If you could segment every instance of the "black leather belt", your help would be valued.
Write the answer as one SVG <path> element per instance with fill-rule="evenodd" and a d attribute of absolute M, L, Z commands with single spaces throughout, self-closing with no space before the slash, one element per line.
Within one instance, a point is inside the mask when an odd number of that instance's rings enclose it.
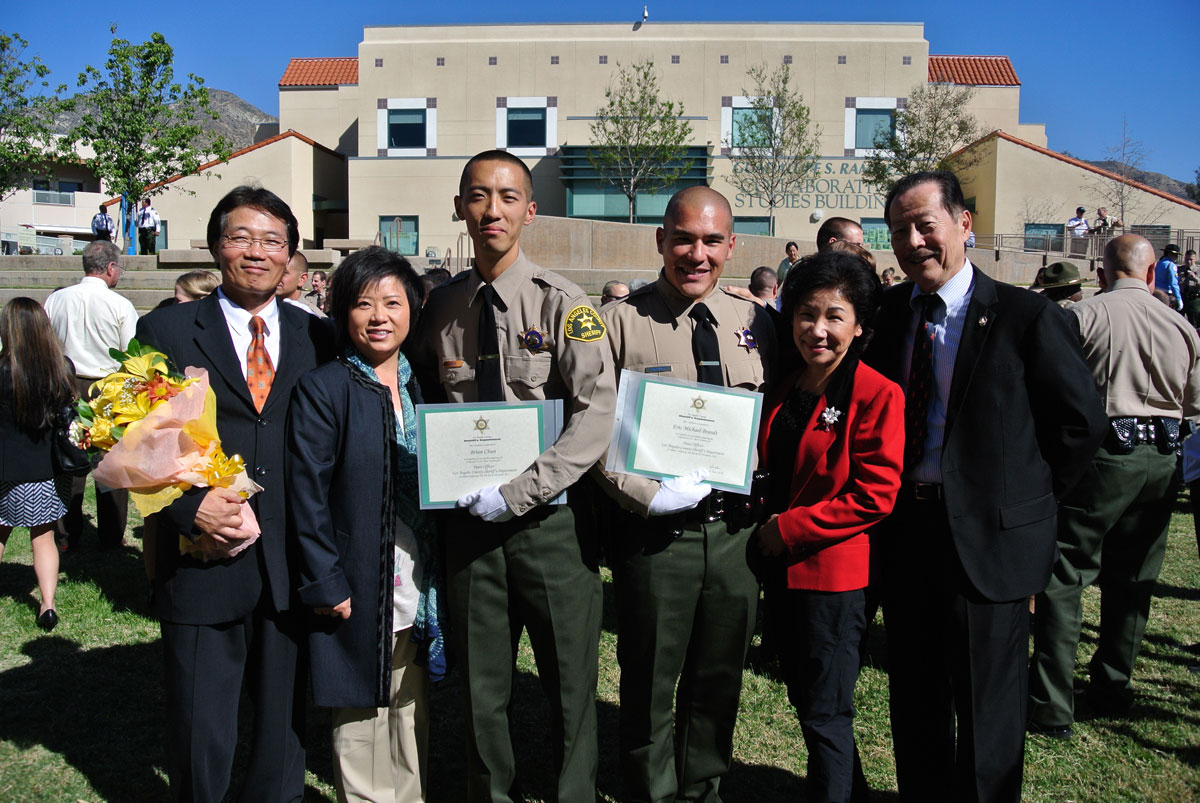
<path fill-rule="evenodd" d="M 726 504 L 727 498 L 731 503 L 737 495 L 733 494 L 727 494 L 723 491 L 713 490 L 692 509 L 683 513 L 684 521 L 691 523 L 713 523 L 724 518 L 726 511 Z"/>
<path fill-rule="evenodd" d="M 943 485 L 938 483 L 920 482 L 908 482 L 903 485 L 901 490 L 902 494 L 913 500 L 926 502 L 931 501 L 939 501 L 944 498 Z"/>
<path fill-rule="evenodd" d="M 1164 454 L 1175 452 L 1181 444 L 1180 420 L 1162 417 L 1114 417 L 1109 419 L 1109 429 L 1103 446 L 1110 452 L 1117 454 L 1129 454 L 1136 446 L 1145 444 L 1154 445 Z"/>

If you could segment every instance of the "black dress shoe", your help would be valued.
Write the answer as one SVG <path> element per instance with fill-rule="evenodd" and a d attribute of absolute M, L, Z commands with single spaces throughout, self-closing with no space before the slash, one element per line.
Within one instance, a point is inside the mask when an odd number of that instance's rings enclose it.
<path fill-rule="evenodd" d="M 1063 741 L 1070 740 L 1073 734 L 1072 729 L 1070 725 L 1062 726 L 1047 726 L 1031 721 L 1028 724 L 1027 729 L 1030 733 L 1040 735 L 1052 739 Z"/>
<path fill-rule="evenodd" d="M 39 615 L 36 620 L 37 626 L 46 631 L 52 631 L 58 623 L 59 619 L 54 608 L 50 608 Z"/>

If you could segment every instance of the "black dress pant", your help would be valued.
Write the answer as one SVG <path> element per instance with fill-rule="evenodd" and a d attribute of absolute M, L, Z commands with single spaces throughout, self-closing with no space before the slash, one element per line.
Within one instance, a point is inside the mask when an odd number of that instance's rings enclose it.
<path fill-rule="evenodd" d="M 112 548 L 122 546 L 127 523 L 129 492 L 124 489 L 103 490 L 96 484 L 96 519 L 98 540 L 101 547 Z M 72 476 L 71 493 L 67 514 L 57 523 L 58 539 L 67 542 L 69 550 L 77 550 L 81 543 L 84 524 L 83 504 L 88 476 Z M 75 383 L 81 398 L 87 398 L 89 389 L 96 379 L 76 376 Z"/>
<path fill-rule="evenodd" d="M 853 734 L 854 690 L 859 672 L 859 648 L 865 633 L 866 594 L 864 589 L 836 592 L 789 589 L 778 593 L 785 636 L 781 643 L 781 655 L 789 700 L 798 713 L 808 754 L 807 783 L 809 801 L 824 803 L 867 800 L 868 792 Z"/>
<path fill-rule="evenodd" d="M 918 501 L 902 496 L 880 545 L 884 550 L 884 615 L 888 641 L 891 719 L 901 800 L 1020 801 L 1027 705 L 1028 599 L 995 602 L 984 598 L 969 585 L 955 551 L 942 501 Z"/>
<path fill-rule="evenodd" d="M 304 792 L 303 699 L 305 684 L 298 676 L 299 628 L 293 614 L 271 611 L 268 603 L 261 603 L 253 613 L 237 621 L 213 625 L 189 625 L 162 621 L 167 713 L 167 759 L 173 801 L 223 801 L 228 790 L 238 736 L 238 709 L 243 680 L 247 683 L 255 709 L 246 777 L 236 800 L 248 802 L 301 801 Z"/>

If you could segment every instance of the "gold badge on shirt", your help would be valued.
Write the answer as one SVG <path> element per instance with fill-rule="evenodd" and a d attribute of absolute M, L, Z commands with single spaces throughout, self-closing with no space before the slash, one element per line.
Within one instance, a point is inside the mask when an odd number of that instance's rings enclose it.
<path fill-rule="evenodd" d="M 572 309 L 565 319 L 564 334 L 566 338 L 584 342 L 591 342 L 601 340 L 606 333 L 606 329 L 597 312 L 589 306 L 581 305 Z"/>

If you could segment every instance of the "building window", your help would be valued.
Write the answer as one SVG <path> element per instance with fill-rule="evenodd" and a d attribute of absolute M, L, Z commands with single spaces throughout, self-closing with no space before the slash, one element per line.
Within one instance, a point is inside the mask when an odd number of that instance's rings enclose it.
<path fill-rule="evenodd" d="M 425 148 L 426 114 L 425 109 L 388 109 L 388 148 Z"/>
<path fill-rule="evenodd" d="M 757 122 L 761 119 L 765 123 L 769 124 L 770 118 L 770 109 L 740 108 L 734 107 L 732 111 L 732 123 L 730 141 L 731 147 L 736 148 L 745 147 L 754 143 L 747 138 L 746 127 L 750 126 L 752 131 L 758 129 Z"/>
<path fill-rule="evenodd" d="M 496 148 L 507 150 L 519 156 L 546 156 L 555 152 L 557 145 L 557 96 L 544 97 L 497 97 L 497 139 Z"/>
<path fill-rule="evenodd" d="M 599 55 L 599 65 L 608 65 L 608 55 Z"/>
<path fill-rule="evenodd" d="M 437 103 L 435 98 L 392 98 L 379 100 L 377 125 L 378 157 L 398 157 L 431 156 L 436 154 Z"/>
<path fill-rule="evenodd" d="M 722 154 L 728 156 L 731 148 L 736 149 L 754 144 L 751 139 L 753 130 L 750 126 L 757 128 L 756 122 L 764 116 L 764 122 L 769 123 L 771 112 L 770 108 L 755 108 L 756 105 L 762 105 L 759 98 L 740 96 L 722 97 L 721 120 L 721 138 Z"/>
<path fill-rule="evenodd" d="M 445 66 L 445 57 L 436 57 L 436 66 L 440 67 Z"/>
<path fill-rule="evenodd" d="M 419 247 L 419 216 L 393 215 L 380 215 L 379 220 L 379 228 L 380 242 L 384 248 L 404 256 L 417 256 Z"/>
<path fill-rule="evenodd" d="M 789 65 L 793 64 L 793 56 L 789 54 L 783 56 L 783 62 L 785 65 Z"/>
<path fill-rule="evenodd" d="M 83 192 L 84 186 L 82 182 L 65 180 L 59 180 L 58 185 L 60 193 L 72 193 Z"/>
<path fill-rule="evenodd" d="M 856 109 L 855 149 L 875 149 L 877 138 L 881 135 L 886 136 L 894 130 L 894 110 L 886 109 Z"/>
<path fill-rule="evenodd" d="M 912 61 L 911 56 L 902 56 L 902 65 L 907 66 L 911 65 Z"/>
<path fill-rule="evenodd" d="M 39 191 L 50 191 L 50 182 L 45 179 L 33 179 L 32 184 L 32 189 Z"/>
<path fill-rule="evenodd" d="M 546 108 L 507 108 L 507 147 L 512 148 L 541 148 L 546 147 Z"/>
<path fill-rule="evenodd" d="M 559 65 L 559 56 L 553 54 L 550 58 L 550 65 Z"/>
<path fill-rule="evenodd" d="M 680 64 L 680 56 L 678 55 L 672 55 L 671 58 L 671 63 L 674 64 Z"/>
<path fill-rule="evenodd" d="M 374 61 L 374 65 L 376 68 L 380 68 L 384 66 L 384 60 L 381 58 L 376 58 Z"/>
<path fill-rule="evenodd" d="M 496 66 L 498 62 L 497 61 L 497 57 L 491 55 L 488 59 L 488 66 Z"/>
<path fill-rule="evenodd" d="M 729 56 L 727 55 L 720 55 L 720 64 L 729 64 Z"/>
<path fill-rule="evenodd" d="M 878 97 L 846 97 L 844 146 L 846 157 L 868 157 L 876 152 L 876 138 L 881 134 L 887 134 L 894 131 L 894 116 L 897 108 L 903 108 L 905 99 Z"/>
<path fill-rule="evenodd" d="M 847 57 L 844 55 L 839 55 L 837 63 L 840 65 L 845 65 L 847 62 Z"/>

